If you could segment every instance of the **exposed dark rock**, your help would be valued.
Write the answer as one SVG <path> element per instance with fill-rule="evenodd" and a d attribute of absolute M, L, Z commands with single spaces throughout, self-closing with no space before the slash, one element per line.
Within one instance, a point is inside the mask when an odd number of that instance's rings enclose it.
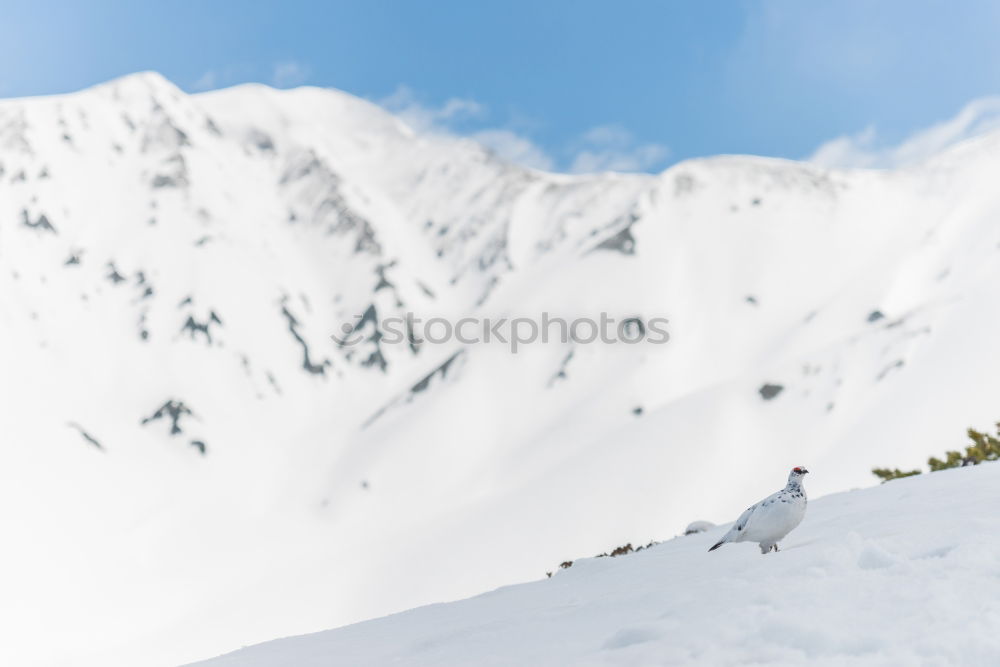
<path fill-rule="evenodd" d="M 206 340 L 209 345 L 213 343 L 210 329 L 213 323 L 222 326 L 222 321 L 213 309 L 209 314 L 208 318 L 203 323 L 196 320 L 190 314 L 182 327 L 181 332 L 187 332 L 193 341 L 199 332 L 204 335 Z"/>
<path fill-rule="evenodd" d="M 761 397 L 765 400 L 771 400 L 778 396 L 784 389 L 783 385 L 773 384 L 764 384 L 759 390 Z"/>
<path fill-rule="evenodd" d="M 58 233 L 45 214 L 40 214 L 37 219 L 33 222 L 30 219 L 27 209 L 22 209 L 22 225 L 34 229 L 41 231 L 50 232 L 57 235 Z"/>
<path fill-rule="evenodd" d="M 374 348 L 365 359 L 360 362 L 363 367 L 372 367 L 377 366 L 381 371 L 386 372 L 388 364 L 381 348 L 381 341 L 384 336 L 379 328 L 379 322 L 376 307 L 371 303 L 362 315 L 350 329 L 345 330 L 345 335 L 343 339 L 333 338 L 341 349 L 348 345 L 355 346 L 363 342 L 372 344 Z M 373 333 L 361 340 L 355 340 L 355 336 L 365 329 L 370 323 Z M 411 330 L 409 334 L 411 347 L 415 344 Z M 350 351 L 345 355 L 348 359 L 352 358 L 354 352 Z"/>
<path fill-rule="evenodd" d="M 153 295 L 152 285 L 148 281 L 144 271 L 141 270 L 136 273 L 136 278 L 137 286 L 146 288 L 143 294 L 140 298 L 143 299 L 150 297 Z"/>
<path fill-rule="evenodd" d="M 275 146 L 273 139 L 267 133 L 255 128 L 248 131 L 247 138 L 248 143 L 260 151 L 265 152 L 274 152 Z"/>
<path fill-rule="evenodd" d="M 646 335 L 646 326 L 642 319 L 637 317 L 623 319 L 619 326 L 619 334 L 623 342 L 638 342 Z"/>
<path fill-rule="evenodd" d="M 165 188 L 181 188 L 189 185 L 189 180 L 186 162 L 184 158 L 179 152 L 165 159 L 160 167 L 164 170 L 154 175 L 150 183 L 154 189 Z"/>
<path fill-rule="evenodd" d="M 109 261 L 107 264 L 108 273 L 106 277 L 114 284 L 117 285 L 126 280 L 125 276 L 122 275 L 117 269 L 114 262 Z"/>
<path fill-rule="evenodd" d="M 156 188 L 169 187 L 178 187 L 182 182 L 174 176 L 158 174 L 154 176 L 152 183 L 152 187 Z"/>
<path fill-rule="evenodd" d="M 387 370 L 388 363 L 380 348 L 377 348 L 364 360 L 360 363 L 364 367 L 371 367 L 376 366 L 383 372 Z M 376 341 L 382 337 L 381 332 L 376 332 L 375 336 Z"/>
<path fill-rule="evenodd" d="M 905 361 L 903 359 L 899 359 L 884 368 L 880 372 L 876 378 L 877 381 L 881 381 L 891 372 L 897 369 L 901 368 L 905 365 Z"/>
<path fill-rule="evenodd" d="M 398 396 L 394 399 L 380 408 L 374 413 L 362 424 L 362 428 L 366 428 L 377 420 L 391 408 L 396 405 L 413 400 L 416 395 L 426 390 L 435 376 L 446 377 L 450 369 L 457 359 L 463 356 L 464 351 L 460 350 L 454 354 L 414 385 L 402 396 Z"/>
<path fill-rule="evenodd" d="M 489 282 L 486 287 L 478 298 L 475 304 L 478 307 L 483 305 L 496 288 L 500 281 L 500 277 L 495 275 L 491 277 Z M 457 281 L 453 279 L 450 283 L 454 285 Z"/>
<path fill-rule="evenodd" d="M 557 381 L 566 379 L 568 376 L 566 371 L 575 354 L 575 350 L 570 350 L 566 355 L 561 362 L 558 370 L 555 375 L 553 375 L 548 384 L 549 387 L 553 386 Z"/>
<path fill-rule="evenodd" d="M 302 348 L 303 356 L 302 368 L 308 373 L 316 375 L 326 375 L 326 368 L 332 364 L 328 359 L 324 359 L 321 364 L 316 364 L 312 360 L 308 344 L 298 331 L 300 323 L 290 311 L 287 306 L 287 297 L 283 300 L 282 309 L 282 313 L 287 321 L 289 330 L 293 337 Z"/>
<path fill-rule="evenodd" d="M 195 414 L 180 400 L 169 399 L 150 416 L 142 419 L 141 425 L 145 426 L 150 423 L 163 419 L 169 419 L 170 423 L 170 435 L 174 436 L 184 433 L 180 423 L 181 419 L 187 416 L 192 416 Z"/>
<path fill-rule="evenodd" d="M 631 226 L 627 226 L 595 247 L 595 250 L 611 250 L 620 252 L 626 255 L 635 255 L 635 239 L 631 232 Z"/>
<path fill-rule="evenodd" d="M 507 253 L 507 242 L 506 229 L 502 229 L 500 233 L 496 235 L 485 244 L 481 253 L 478 259 L 478 266 L 480 270 L 485 272 L 499 262 L 506 263 L 507 268 L 512 268 Z"/>
<path fill-rule="evenodd" d="M 880 310 L 874 310 L 869 314 L 867 318 L 867 322 L 872 323 L 878 322 L 879 321 L 886 317 Z"/>
<path fill-rule="evenodd" d="M 100 451 L 105 451 L 105 450 L 101 443 L 80 425 L 74 422 L 70 422 L 66 425 L 78 431 L 85 441 Z"/>
<path fill-rule="evenodd" d="M 432 299 L 436 299 L 436 295 L 427 285 L 420 281 L 417 281 L 417 285 L 423 292 L 427 296 Z"/>
<path fill-rule="evenodd" d="M 340 190 L 341 178 L 334 172 L 312 151 L 306 151 L 292 158 L 281 177 L 279 182 L 281 186 L 292 187 L 298 186 L 305 197 L 311 202 L 312 212 L 306 217 L 314 224 L 325 226 L 328 233 L 332 235 L 344 235 L 353 232 L 355 240 L 354 252 L 359 253 L 380 254 L 382 249 L 376 238 L 374 229 L 369 222 L 350 207 Z"/>
<path fill-rule="evenodd" d="M 141 147 L 142 152 L 146 152 L 153 148 L 172 150 L 177 150 L 191 145 L 188 135 L 176 125 L 170 117 L 163 112 L 163 108 L 154 98 L 154 109 L 157 113 L 153 121 L 146 125 Z"/>
<path fill-rule="evenodd" d="M 386 278 L 386 270 L 394 266 L 395 262 L 377 265 L 375 269 L 378 280 L 374 290 L 376 292 L 382 289 L 393 289 L 395 285 Z"/>
<path fill-rule="evenodd" d="M 436 375 L 446 379 L 449 368 L 462 353 L 461 351 L 455 353 L 442 364 L 428 374 L 414 385 L 410 389 L 411 394 L 416 394 L 425 391 L 429 386 L 431 381 Z"/>

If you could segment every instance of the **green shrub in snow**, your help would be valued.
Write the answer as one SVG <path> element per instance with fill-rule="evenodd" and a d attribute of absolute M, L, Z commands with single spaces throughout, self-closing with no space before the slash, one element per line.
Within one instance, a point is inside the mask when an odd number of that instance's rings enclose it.
<path fill-rule="evenodd" d="M 878 468 L 874 468 L 872 471 L 873 474 L 880 478 L 883 482 L 892 480 L 921 474 L 921 470 L 902 471 L 898 469 Z"/>
<path fill-rule="evenodd" d="M 996 436 L 969 428 L 966 434 L 973 443 L 966 447 L 964 453 L 954 450 L 946 452 L 943 460 L 933 456 L 927 461 L 931 472 L 947 469 L 979 464 L 985 461 L 993 461 L 1000 460 L 1000 422 L 996 426 L 997 432 Z M 876 468 L 871 471 L 884 482 L 920 474 L 921 470 L 902 471 L 898 469 Z"/>

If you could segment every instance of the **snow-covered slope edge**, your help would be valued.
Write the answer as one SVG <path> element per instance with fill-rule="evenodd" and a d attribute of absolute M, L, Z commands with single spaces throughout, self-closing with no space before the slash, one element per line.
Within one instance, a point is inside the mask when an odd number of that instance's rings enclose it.
<path fill-rule="evenodd" d="M 265 643 L 201 663 L 206 667 L 307 667 L 334 664 L 367 665 L 523 665 L 808 664 L 813 665 L 992 664 L 1000 647 L 1000 519 L 1000 465 L 988 464 L 897 481 L 878 487 L 835 494 L 813 502 L 802 525 L 785 540 L 782 552 L 762 557 L 752 544 L 731 545 L 710 554 L 706 550 L 726 528 L 676 539 L 627 557 L 584 560 L 548 580 L 508 587 L 460 602 L 434 605 L 330 631 Z"/>
<path fill-rule="evenodd" d="M 275 638 L 313 632 L 534 579 L 564 558 L 676 534 L 695 517 L 721 523 L 775 488 L 772 471 L 805 462 L 814 496 L 870 484 L 872 466 L 913 466 L 954 443 L 963 427 L 995 422 L 1000 376 L 995 332 L 1000 329 L 1000 133 L 978 137 L 911 168 L 890 171 L 838 170 L 767 158 L 726 156 L 679 163 L 662 174 L 546 174 L 509 165 L 471 141 L 419 133 L 369 102 L 336 91 L 307 88 L 279 91 L 255 84 L 191 96 L 149 71 L 69 95 L 0 101 L 0 507 L 0 592 L 0 665 L 170 667 Z M 519 346 L 385 339 L 384 319 L 410 312 L 423 319 L 526 317 L 669 319 L 669 345 L 553 341 Z M 329 337 L 353 322 L 362 340 L 343 347 Z"/>

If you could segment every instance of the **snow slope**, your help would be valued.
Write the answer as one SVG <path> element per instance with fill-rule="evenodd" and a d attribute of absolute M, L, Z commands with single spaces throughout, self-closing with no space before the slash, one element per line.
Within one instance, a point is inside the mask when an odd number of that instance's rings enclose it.
<path fill-rule="evenodd" d="M 1000 300 L 1000 133 L 976 138 L 906 171 L 838 171 L 782 160 L 728 156 L 682 163 L 658 175 L 553 175 L 508 165 L 472 141 L 417 133 L 380 108 L 340 92 L 310 88 L 282 91 L 254 85 L 189 96 L 155 73 L 141 73 L 70 95 L 0 102 L 0 488 L 0 534 L 12 548 L 0 549 L 0 622 L 10 633 L 0 645 L 0 664 L 170 666 L 272 638 L 315 631 L 533 578 L 566 557 L 676 535 L 692 519 L 728 520 L 736 507 L 773 491 L 772 471 L 805 463 L 817 494 L 870 484 L 873 465 L 912 466 L 956 443 L 966 426 L 986 427 L 998 418 Z M 671 340 L 666 345 L 535 343 L 512 354 L 503 344 L 386 343 L 381 318 L 411 312 L 420 317 L 562 317 L 668 318 Z M 362 342 L 342 348 L 329 337 L 354 321 Z"/>
<path fill-rule="evenodd" d="M 1000 649 L 1000 527 L 1000 464 L 986 464 L 892 482 L 880 487 L 830 495 L 812 503 L 802 526 L 786 538 L 781 552 L 762 557 L 753 544 L 735 544 L 709 554 L 707 550 L 726 528 L 675 539 L 626 557 L 581 560 L 547 580 L 513 586 L 458 602 L 434 605 L 326 632 L 270 642 L 201 663 L 206 667 L 316 667 L 334 664 L 422 666 L 509 665 L 866 665 L 992 665 Z"/>

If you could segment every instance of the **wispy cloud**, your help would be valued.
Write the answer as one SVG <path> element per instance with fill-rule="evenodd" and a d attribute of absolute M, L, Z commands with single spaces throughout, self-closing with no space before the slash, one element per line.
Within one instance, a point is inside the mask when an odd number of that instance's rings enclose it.
<path fill-rule="evenodd" d="M 212 90 L 218 87 L 218 75 L 215 70 L 208 70 L 201 75 L 198 79 L 191 84 L 190 89 L 195 92 L 199 92 Z"/>
<path fill-rule="evenodd" d="M 284 88 L 297 86 L 302 84 L 308 79 L 309 73 L 308 67 L 296 61 L 289 60 L 276 63 L 273 67 L 271 79 L 272 85 L 277 88 Z"/>
<path fill-rule="evenodd" d="M 561 171 L 559 162 L 524 133 L 512 126 L 523 128 L 527 121 L 522 117 L 512 118 L 506 123 L 491 122 L 490 111 L 485 105 L 468 98 L 450 98 L 440 105 L 433 105 L 422 102 L 413 90 L 401 85 L 393 94 L 377 102 L 392 112 L 417 132 L 466 137 L 478 142 L 506 161 L 526 167 L 548 171 Z M 593 128 L 571 143 L 568 150 L 567 171 L 578 173 L 605 171 L 647 171 L 663 163 L 670 151 L 660 144 L 638 144 L 629 132 L 617 125 L 607 125 Z"/>
<path fill-rule="evenodd" d="M 506 161 L 528 167 L 545 171 L 551 171 L 555 169 L 555 164 L 552 158 L 530 140 L 510 130 L 504 129 L 488 129 L 479 131 L 471 135 L 472 138 L 491 150 L 497 155 Z"/>
<path fill-rule="evenodd" d="M 406 86 L 399 86 L 391 95 L 378 101 L 380 105 L 391 111 L 414 129 L 421 132 L 454 133 L 454 125 L 476 118 L 482 118 L 487 114 L 484 106 L 473 100 L 462 98 L 450 98 L 439 106 L 430 105 L 422 103 L 412 89 Z"/>
<path fill-rule="evenodd" d="M 399 86 L 393 94 L 379 101 L 380 105 L 391 111 L 418 132 L 468 137 L 478 142 L 506 161 L 523 166 L 543 170 L 552 170 L 555 166 L 555 161 L 530 139 L 508 128 L 502 127 L 489 127 L 489 112 L 485 105 L 467 98 L 450 98 L 440 105 L 429 105 L 420 101 L 413 90 L 405 86 Z"/>
<path fill-rule="evenodd" d="M 647 171 L 661 166 L 670 153 L 667 147 L 656 143 L 638 144 L 630 132 L 618 125 L 604 125 L 595 127 L 584 133 L 580 139 L 578 151 L 570 166 L 569 171 L 575 173 L 589 173 L 605 171 L 622 171 L 626 172 Z"/>
<path fill-rule="evenodd" d="M 844 168 L 891 168 L 916 163 L 943 151 L 955 144 L 993 130 L 1000 130 L 1000 96 L 992 96 L 978 99 L 968 103 L 955 117 L 916 132 L 897 145 L 885 145 L 879 141 L 877 130 L 871 126 L 856 134 L 838 137 L 821 145 L 807 160 L 824 166 Z"/>

